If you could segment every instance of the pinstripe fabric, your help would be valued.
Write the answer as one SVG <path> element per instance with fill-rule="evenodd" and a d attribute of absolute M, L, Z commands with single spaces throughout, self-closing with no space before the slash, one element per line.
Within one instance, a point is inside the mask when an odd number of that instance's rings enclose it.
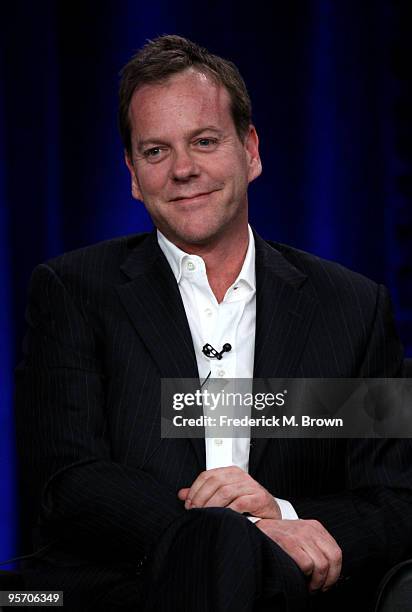
<path fill-rule="evenodd" d="M 230 510 L 219 508 L 209 508 L 190 512 L 174 523 L 161 539 L 152 560 L 151 579 L 148 586 L 149 596 L 148 609 L 158 611 L 194 611 L 201 612 L 218 611 L 237 612 L 245 610 L 264 612 L 266 604 L 271 604 L 271 610 L 284 610 L 284 599 L 288 601 L 288 610 L 295 611 L 306 609 L 306 598 L 307 588 L 305 578 L 296 565 L 283 551 L 243 516 Z"/>
<path fill-rule="evenodd" d="M 189 486 L 206 464 L 202 440 L 160 440 L 160 377 L 197 377 L 197 368 L 190 332 L 176 282 L 153 233 L 112 240 L 67 254 L 35 269 L 30 288 L 23 362 L 17 369 L 16 419 L 22 483 L 30 503 L 35 546 L 51 545 L 42 560 L 54 564 L 60 574 L 84 571 L 84 576 L 100 566 L 99 583 L 106 567 L 118 564 L 136 576 L 142 563 L 174 522 L 184 520 L 185 511 L 175 495 L 180 487 Z M 255 377 L 285 377 L 396 376 L 403 355 L 394 328 L 386 289 L 348 270 L 286 246 L 265 242 L 256 235 L 257 313 Z M 344 553 L 344 574 L 356 576 L 367 568 L 377 572 L 406 554 L 411 542 L 412 508 L 411 445 L 409 441 L 271 440 L 254 439 L 250 456 L 250 474 L 275 495 L 291 500 L 301 518 L 318 518 L 337 540 Z"/>

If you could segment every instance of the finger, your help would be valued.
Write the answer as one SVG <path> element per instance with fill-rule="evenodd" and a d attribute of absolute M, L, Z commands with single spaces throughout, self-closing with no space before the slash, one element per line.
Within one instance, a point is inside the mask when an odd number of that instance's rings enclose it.
<path fill-rule="evenodd" d="M 206 470 L 200 473 L 194 481 L 189 489 L 188 497 L 191 501 L 197 492 L 203 485 L 206 480 L 216 475 L 221 475 L 223 479 L 228 468 L 215 468 L 208 470 Z"/>
<path fill-rule="evenodd" d="M 261 518 L 265 518 L 274 520 L 278 519 L 281 520 L 281 513 L 278 505 L 274 499 L 269 495 L 262 494 L 262 491 L 251 488 L 240 495 L 230 503 L 227 507 L 238 512 L 242 513 L 246 512 L 254 516 Z"/>
<path fill-rule="evenodd" d="M 291 557 L 306 576 L 311 576 L 314 569 L 314 562 L 311 555 L 302 547 L 301 538 L 297 539 L 295 535 L 290 533 L 286 527 L 286 524 L 293 521 L 276 520 L 276 521 L 270 519 L 268 520 L 263 519 L 256 523 L 256 526 L 276 543 Z M 273 526 L 276 523 L 278 527 Z"/>
<path fill-rule="evenodd" d="M 190 489 L 188 488 L 183 488 L 178 491 L 178 498 L 183 501 L 185 501 L 187 497 L 187 495 Z"/>
<path fill-rule="evenodd" d="M 290 540 L 288 541 L 276 541 L 279 545 L 295 562 L 304 574 L 306 576 L 311 576 L 313 572 L 314 568 L 314 562 L 312 556 L 305 550 L 301 546 L 297 545 Z M 256 525 L 259 527 L 260 520 Z"/>
<path fill-rule="evenodd" d="M 302 544 L 304 549 L 311 557 L 314 563 L 314 567 L 309 587 L 310 591 L 315 591 L 321 589 L 325 590 L 331 587 L 339 577 L 341 569 L 341 557 L 340 550 L 336 543 L 332 544 L 327 540 L 323 538 L 319 538 L 311 542 L 306 541 Z"/>
<path fill-rule="evenodd" d="M 327 590 L 333 586 L 338 580 L 341 574 L 342 568 L 342 553 L 339 548 L 331 563 L 328 575 L 325 581 L 323 586 L 323 590 Z"/>
<path fill-rule="evenodd" d="M 248 513 L 251 515 L 261 518 L 261 514 L 259 510 L 258 497 L 253 491 L 238 496 L 229 504 L 226 507 L 240 513 Z"/>
<path fill-rule="evenodd" d="M 204 471 L 199 474 L 192 484 L 187 493 L 186 498 L 186 502 L 185 506 L 187 507 L 191 505 L 193 499 L 197 492 L 203 485 L 207 479 L 211 477 L 212 470 Z"/>
<path fill-rule="evenodd" d="M 247 483 L 233 483 L 235 484 L 224 485 L 220 486 L 210 498 L 204 503 L 204 507 L 226 507 L 237 512 L 248 512 L 252 513 L 251 509 L 256 506 L 256 502 L 252 499 L 249 499 L 255 497 L 253 491 Z"/>
<path fill-rule="evenodd" d="M 196 483 L 196 487 L 192 487 L 188 494 L 186 499 L 185 506 L 187 509 L 194 508 L 202 508 L 215 493 L 220 485 L 219 479 L 211 476 L 211 477 L 204 479 L 203 482 L 198 479 L 198 482 Z"/>
<path fill-rule="evenodd" d="M 327 559 L 329 565 L 328 572 L 323 583 L 322 587 L 325 591 L 332 586 L 338 579 L 340 575 L 342 566 L 342 552 L 335 540 L 328 531 L 324 528 L 322 524 L 317 521 L 310 521 L 311 524 L 315 531 L 314 538 L 316 545 Z"/>
<path fill-rule="evenodd" d="M 340 548 L 334 540 L 333 540 L 332 544 L 329 540 L 321 540 L 318 544 L 320 549 L 321 549 L 327 558 L 329 563 L 329 567 L 327 575 L 322 586 L 322 590 L 327 590 L 336 583 L 340 575 L 342 567 L 342 552 Z"/>
<path fill-rule="evenodd" d="M 202 472 L 195 480 L 190 488 L 186 501 L 186 507 L 193 505 L 196 507 L 203 507 L 203 505 L 217 489 L 219 485 L 223 485 L 228 484 L 234 480 L 239 479 L 242 474 L 247 477 L 249 476 L 242 470 L 233 466 L 222 468 L 216 468 Z M 204 489 L 201 497 L 197 497 L 200 491 L 209 480 L 208 488 Z"/>
<path fill-rule="evenodd" d="M 257 527 L 263 531 L 291 556 L 305 574 L 310 577 L 309 590 L 314 591 L 322 588 L 326 589 L 336 582 L 341 570 L 341 551 L 334 539 L 317 521 L 275 521 L 263 519 L 257 523 Z"/>
<path fill-rule="evenodd" d="M 329 571 L 329 559 L 320 548 L 316 539 L 318 535 L 308 524 L 300 526 L 296 531 L 292 525 L 292 533 L 280 529 L 270 535 L 295 561 L 306 576 L 312 576 L 308 586 L 310 591 L 316 591 L 323 587 Z"/>
<path fill-rule="evenodd" d="M 193 507 L 225 507 L 234 500 L 240 494 L 250 492 L 250 486 L 248 483 L 240 482 L 231 482 L 227 484 L 223 484 L 218 478 L 212 477 L 206 481 L 203 485 L 197 492 L 191 501 Z"/>
<path fill-rule="evenodd" d="M 324 553 L 315 543 L 304 542 L 302 545 L 305 551 L 310 557 L 313 563 L 313 570 L 311 575 L 311 579 L 308 586 L 310 591 L 316 591 L 321 589 L 324 585 L 328 575 L 330 564 L 328 557 Z"/>

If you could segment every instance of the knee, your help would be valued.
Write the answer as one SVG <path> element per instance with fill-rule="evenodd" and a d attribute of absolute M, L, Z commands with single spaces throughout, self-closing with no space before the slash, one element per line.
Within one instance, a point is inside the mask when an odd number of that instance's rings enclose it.
<path fill-rule="evenodd" d="M 178 550 L 189 556 L 195 551 L 203 550 L 206 556 L 206 552 L 211 550 L 223 552 L 234 545 L 248 540 L 245 529 L 255 528 L 244 516 L 230 509 L 214 507 L 212 508 L 196 508 L 188 510 L 169 526 L 156 546 L 153 557 L 173 554 Z"/>
<path fill-rule="evenodd" d="M 207 508 L 195 508 L 188 511 L 189 516 L 194 522 L 217 529 L 239 529 L 244 530 L 253 525 L 245 516 L 229 508 L 213 507 Z"/>

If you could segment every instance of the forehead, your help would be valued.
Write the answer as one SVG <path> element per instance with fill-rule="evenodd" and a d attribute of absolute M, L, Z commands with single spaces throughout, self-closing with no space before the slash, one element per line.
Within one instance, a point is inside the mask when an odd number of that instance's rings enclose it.
<path fill-rule="evenodd" d="M 214 125 L 222 129 L 233 127 L 233 123 L 230 111 L 230 95 L 224 86 L 215 82 L 211 76 L 198 70 L 191 68 L 181 73 L 173 75 L 161 83 L 143 85 L 133 94 L 129 110 L 129 115 L 133 131 L 137 133 L 178 129 L 197 130 L 201 124 L 208 125 Z"/>

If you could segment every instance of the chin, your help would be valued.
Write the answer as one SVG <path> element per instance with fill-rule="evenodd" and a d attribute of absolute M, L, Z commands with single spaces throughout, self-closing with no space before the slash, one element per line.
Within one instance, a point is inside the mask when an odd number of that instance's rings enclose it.
<path fill-rule="evenodd" d="M 182 243 L 190 245 L 190 244 L 197 245 L 204 245 L 210 243 L 216 237 L 216 233 L 204 232 L 198 232 L 192 231 L 190 232 L 175 232 L 175 240 Z"/>
<path fill-rule="evenodd" d="M 189 244 L 203 245 L 212 241 L 218 237 L 222 232 L 223 224 L 197 224 L 187 220 L 184 224 L 169 226 L 168 230 L 166 235 L 170 235 L 173 241 Z"/>

